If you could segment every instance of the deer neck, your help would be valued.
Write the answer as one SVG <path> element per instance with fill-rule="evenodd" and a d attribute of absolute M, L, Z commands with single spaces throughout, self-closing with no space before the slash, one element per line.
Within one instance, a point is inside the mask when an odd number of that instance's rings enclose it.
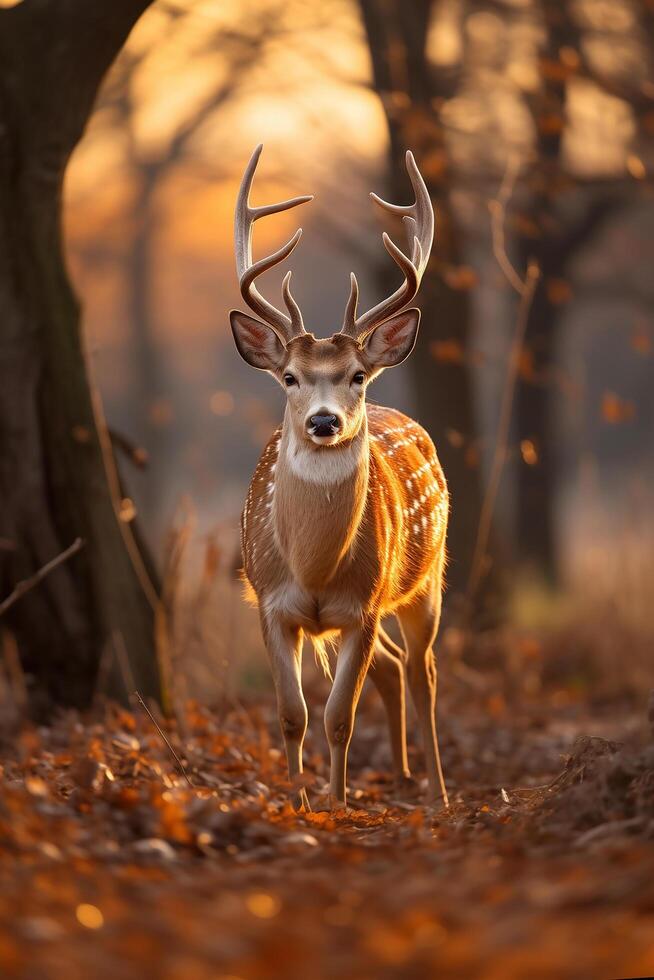
<path fill-rule="evenodd" d="M 365 417 L 359 432 L 346 445 L 330 447 L 313 446 L 297 440 L 287 415 L 284 421 L 275 476 L 274 513 L 276 537 L 294 579 L 309 590 L 321 591 L 350 560 L 354 541 L 365 511 L 369 470 L 369 447 L 367 421 Z"/>

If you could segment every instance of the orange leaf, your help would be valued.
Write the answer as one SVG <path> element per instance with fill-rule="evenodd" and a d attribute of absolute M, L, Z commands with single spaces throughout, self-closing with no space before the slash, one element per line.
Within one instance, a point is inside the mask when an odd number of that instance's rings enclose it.
<path fill-rule="evenodd" d="M 173 420 L 174 416 L 174 412 L 172 404 L 168 399 L 163 398 L 159 398 L 150 403 L 148 411 L 150 420 L 156 427 L 163 427 L 170 424 Z"/>
<path fill-rule="evenodd" d="M 450 428 L 446 430 L 446 437 L 449 443 L 455 448 L 461 448 L 465 442 L 465 438 L 463 434 L 457 430 Z"/>
<path fill-rule="evenodd" d="M 540 229 L 537 223 L 529 216 L 518 212 L 512 219 L 512 223 L 515 228 L 522 236 L 535 239 L 541 237 Z"/>
<path fill-rule="evenodd" d="M 565 63 L 553 59 L 543 58 L 539 59 L 539 64 L 542 76 L 545 80 L 553 82 L 563 82 L 572 74 L 576 65 L 572 63 L 572 58 L 566 56 Z M 566 51 L 574 50 L 567 48 Z"/>
<path fill-rule="evenodd" d="M 447 170 L 447 155 L 445 151 L 441 149 L 435 149 L 422 157 L 421 162 L 421 170 L 426 179 L 431 181 L 432 183 L 436 183 L 443 178 Z"/>
<path fill-rule="evenodd" d="M 521 655 L 526 658 L 531 659 L 537 659 L 541 657 L 543 652 L 541 642 L 533 637 L 522 637 L 518 642 L 518 648 Z"/>
<path fill-rule="evenodd" d="M 562 116 L 557 113 L 541 113 L 537 119 L 537 124 L 539 131 L 545 135 L 556 135 L 562 132 L 564 124 Z"/>
<path fill-rule="evenodd" d="M 71 431 L 74 441 L 81 444 L 86 444 L 90 442 L 91 438 L 91 431 L 86 426 L 80 425 L 74 425 Z"/>
<path fill-rule="evenodd" d="M 637 353 L 641 355 L 646 356 L 650 354 L 652 350 L 652 340 L 649 332 L 644 325 L 640 324 L 635 327 L 631 335 L 630 342 L 632 349 Z"/>
<path fill-rule="evenodd" d="M 645 178 L 647 173 L 645 165 L 641 159 L 634 154 L 628 154 L 626 162 L 626 168 L 630 175 L 636 179 L 641 180 Z"/>
<path fill-rule="evenodd" d="M 608 391 L 603 394 L 601 408 L 602 418 L 609 424 L 620 424 L 634 419 L 636 415 L 636 410 L 635 403 L 630 400 L 621 399 L 616 393 Z"/>
<path fill-rule="evenodd" d="M 473 444 L 468 446 L 465 452 L 464 457 L 465 463 L 467 467 L 474 469 L 478 467 L 480 462 L 480 455 L 478 446 Z"/>
<path fill-rule="evenodd" d="M 570 301 L 573 295 L 571 286 L 566 280 L 559 278 L 550 278 L 547 282 L 546 287 L 547 295 L 549 300 L 552 305 L 560 305 Z"/>
<path fill-rule="evenodd" d="M 518 358 L 518 372 L 520 377 L 526 381 L 534 381 L 536 374 L 534 366 L 534 356 L 532 351 L 524 347 L 519 351 Z"/>
<path fill-rule="evenodd" d="M 524 462 L 528 465 L 532 466 L 537 464 L 538 460 L 538 453 L 535 445 L 533 441 L 529 439 L 521 440 L 520 447 L 521 455 Z"/>
<path fill-rule="evenodd" d="M 580 64 L 580 58 L 578 52 L 572 47 L 568 46 L 564 46 L 559 49 L 559 57 L 563 65 L 569 69 L 574 70 L 578 68 Z"/>
<path fill-rule="evenodd" d="M 449 339 L 441 341 L 433 341 L 430 345 L 430 350 L 433 358 L 440 363 L 461 364 L 465 361 L 465 351 L 462 344 L 458 341 L 453 339 Z"/>
<path fill-rule="evenodd" d="M 446 283 L 451 289 L 459 291 L 466 291 L 473 288 L 478 283 L 478 278 L 474 269 L 466 265 L 459 266 L 449 266 L 443 272 L 443 278 Z"/>
<path fill-rule="evenodd" d="M 487 698 L 486 705 L 486 709 L 491 717 L 498 718 L 505 714 L 507 709 L 506 701 L 501 693 L 494 693 Z"/>

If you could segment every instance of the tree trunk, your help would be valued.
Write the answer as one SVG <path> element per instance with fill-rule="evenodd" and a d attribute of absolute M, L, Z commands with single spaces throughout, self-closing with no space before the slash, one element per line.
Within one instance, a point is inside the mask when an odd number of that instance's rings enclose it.
<path fill-rule="evenodd" d="M 467 585 L 480 517 L 482 495 L 481 474 L 477 450 L 477 429 L 474 414 L 474 381 L 464 353 L 469 350 L 472 322 L 469 292 L 453 289 L 440 277 L 434 277 L 423 286 L 422 309 L 422 355 L 414 358 L 411 367 L 419 419 L 434 438 L 451 493 L 452 505 L 448 530 L 448 586 L 453 592 L 464 593 Z M 436 341 L 451 341 L 463 355 L 460 362 L 440 362 L 429 355 Z M 452 224 L 452 238 L 448 250 L 448 258 L 454 266 L 462 264 L 460 240 Z M 434 195 L 440 236 L 451 218 L 448 207 Z M 496 564 L 484 579 L 479 597 L 481 604 L 485 603 L 483 595 L 499 571 Z"/>
<path fill-rule="evenodd" d="M 130 248 L 130 260 L 126 281 L 126 307 L 131 330 L 130 370 L 132 374 L 131 390 L 133 435 L 148 452 L 148 466 L 141 483 L 141 504 L 152 520 L 156 520 L 159 500 L 160 477 L 165 446 L 165 434 L 161 422 L 153 413 L 164 394 L 153 322 L 153 280 L 155 233 L 154 199 L 160 174 L 156 165 L 146 163 L 140 167 L 140 184 L 133 217 L 133 236 Z M 146 529 L 151 533 L 151 522 Z"/>
<path fill-rule="evenodd" d="M 561 276 L 556 256 L 530 242 L 522 252 L 521 269 L 531 257 L 538 261 L 541 277 L 535 292 L 525 338 L 525 350 L 528 354 L 534 377 L 519 378 L 516 389 L 514 419 L 515 442 L 520 446 L 532 443 L 536 452 L 533 461 L 526 456 L 519 461 L 516 479 L 516 509 L 515 520 L 516 552 L 519 563 L 533 571 L 547 584 L 554 586 L 558 578 L 558 565 L 554 526 L 554 509 L 556 486 L 555 436 L 551 414 L 551 386 L 556 355 L 560 310 L 551 303 L 548 297 L 549 285 Z"/>
<path fill-rule="evenodd" d="M 149 0 L 93 0 L 34 0 L 0 12 L 0 442 L 1 537 L 10 543 L 0 554 L 0 587 L 2 595 L 80 536 L 87 542 L 84 550 L 15 605 L 8 625 L 16 633 L 25 670 L 32 681 L 36 712 L 51 704 L 87 706 L 93 694 L 100 657 L 110 642 L 126 651 L 134 684 L 146 695 L 160 697 L 153 628 L 156 598 L 129 530 L 117 517 L 117 481 L 109 440 L 97 397 L 89 384 L 78 306 L 67 279 L 61 233 L 61 194 L 66 162 L 84 130 L 101 78 Z"/>
<path fill-rule="evenodd" d="M 584 247 L 619 204 L 620 197 L 615 188 L 597 187 L 586 192 L 586 206 L 580 215 L 567 217 L 561 203 L 563 178 L 562 139 L 565 125 L 568 71 L 561 60 L 561 51 L 579 52 L 583 59 L 583 38 L 570 6 L 554 0 L 543 0 L 542 6 L 547 32 L 543 66 L 544 84 L 528 101 L 537 135 L 537 167 L 533 177 L 529 213 L 537 232 L 535 236 L 518 238 L 519 268 L 525 269 L 530 258 L 535 258 L 541 270 L 541 278 L 535 293 L 523 345 L 530 362 L 530 377 L 520 378 L 516 392 L 514 424 L 516 442 L 521 445 L 526 441 L 534 444 L 537 456 L 533 465 L 521 463 L 517 472 L 516 533 L 518 559 L 553 587 L 558 583 L 559 569 L 554 514 L 557 484 L 556 459 L 556 434 L 553 427 L 552 400 L 558 393 L 553 389 L 558 344 L 568 271 L 578 250 Z"/>
<path fill-rule="evenodd" d="M 541 273 L 530 313 L 524 347 L 529 365 L 528 376 L 520 379 L 516 390 L 515 439 L 519 446 L 528 441 L 534 444 L 537 456 L 533 465 L 521 463 L 518 471 L 516 515 L 517 552 L 521 562 L 535 572 L 549 585 L 556 586 L 559 579 L 559 559 L 555 531 L 555 508 L 557 484 L 557 437 L 552 416 L 553 398 L 559 395 L 556 385 L 557 354 L 569 272 L 576 256 L 597 234 L 600 228 L 623 203 L 623 192 L 616 182 L 615 186 L 598 184 L 596 188 L 577 189 L 577 194 L 585 193 L 586 205 L 578 216 L 556 219 L 557 202 L 555 195 L 536 191 L 531 202 L 531 213 L 534 221 L 542 231 L 540 237 L 520 241 L 520 267 L 525 268 L 530 258 L 537 260 Z"/>

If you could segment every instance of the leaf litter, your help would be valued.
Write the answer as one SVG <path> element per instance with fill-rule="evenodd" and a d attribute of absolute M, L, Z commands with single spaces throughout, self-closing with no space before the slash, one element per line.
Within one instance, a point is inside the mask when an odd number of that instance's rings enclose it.
<path fill-rule="evenodd" d="M 148 717 L 108 704 L 93 718 L 63 712 L 48 726 L 4 732 L 0 762 L 0 976 L 45 980 L 161 978 L 165 980 L 354 977 L 370 978 L 443 977 L 499 978 L 651 975 L 654 971 L 654 749 L 649 727 L 633 725 L 633 711 L 591 710 L 561 696 L 502 704 L 476 691 L 459 698 L 447 692 L 441 709 L 442 749 L 452 804 L 449 812 L 396 798 L 388 772 L 387 737 L 379 704 L 363 702 L 351 751 L 349 808 L 346 812 L 296 814 L 287 802 L 292 788 L 286 778 L 272 699 L 262 698 L 237 709 L 187 704 L 182 737 L 172 721 L 165 733 L 190 779 L 190 785 Z M 327 788 L 326 750 L 316 700 L 307 738 L 305 788 L 317 805 Z M 420 755 L 412 748 L 412 768 L 420 773 Z M 601 729 L 613 737 L 583 734 Z"/>

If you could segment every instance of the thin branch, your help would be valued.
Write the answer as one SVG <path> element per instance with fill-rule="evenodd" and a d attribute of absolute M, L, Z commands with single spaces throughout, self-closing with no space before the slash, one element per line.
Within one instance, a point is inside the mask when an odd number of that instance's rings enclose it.
<path fill-rule="evenodd" d="M 475 545 L 467 587 L 468 602 L 472 601 L 482 578 L 494 511 L 504 466 L 507 457 L 513 404 L 520 363 L 520 358 L 536 287 L 541 274 L 539 266 L 533 258 L 529 260 L 526 274 L 523 280 L 508 258 L 505 245 L 505 222 L 506 208 L 514 186 L 518 168 L 517 159 L 510 159 L 497 197 L 489 204 L 493 242 L 493 252 L 508 281 L 520 296 L 515 327 L 510 350 L 502 396 L 497 432 L 490 472 L 482 503 Z"/>
<path fill-rule="evenodd" d="M 148 465 L 149 459 L 147 450 L 137 445 L 125 435 L 109 428 L 108 432 L 111 443 L 114 450 L 120 450 L 134 466 L 142 470 L 146 469 Z"/>
<path fill-rule="evenodd" d="M 138 691 L 135 689 L 134 694 L 141 706 L 145 711 L 173 757 L 181 773 L 184 777 L 190 788 L 195 789 L 194 785 L 191 780 L 184 765 L 164 732 L 156 720 L 150 709 Z"/>
<path fill-rule="evenodd" d="M 522 295 L 524 291 L 526 282 L 520 276 L 508 257 L 505 241 L 505 226 L 506 208 L 511 196 L 519 170 L 520 159 L 514 155 L 509 158 L 504 176 L 496 198 L 489 202 L 489 209 L 491 217 L 491 228 L 493 248 L 493 252 L 498 263 L 508 281 L 518 294 Z"/>
<path fill-rule="evenodd" d="M 534 294 L 540 275 L 540 269 L 535 261 L 531 259 L 522 289 L 503 393 L 495 447 L 489 477 L 482 504 L 476 542 L 472 560 L 467 589 L 468 600 L 472 600 L 481 579 L 493 515 L 503 469 L 507 454 L 514 396 L 520 361 L 520 356 Z"/>
<path fill-rule="evenodd" d="M 69 547 L 41 568 L 32 576 L 19 582 L 9 596 L 0 603 L 0 617 L 4 615 L 13 605 L 36 586 L 54 570 L 83 548 L 85 544 L 83 539 L 77 538 Z"/>

